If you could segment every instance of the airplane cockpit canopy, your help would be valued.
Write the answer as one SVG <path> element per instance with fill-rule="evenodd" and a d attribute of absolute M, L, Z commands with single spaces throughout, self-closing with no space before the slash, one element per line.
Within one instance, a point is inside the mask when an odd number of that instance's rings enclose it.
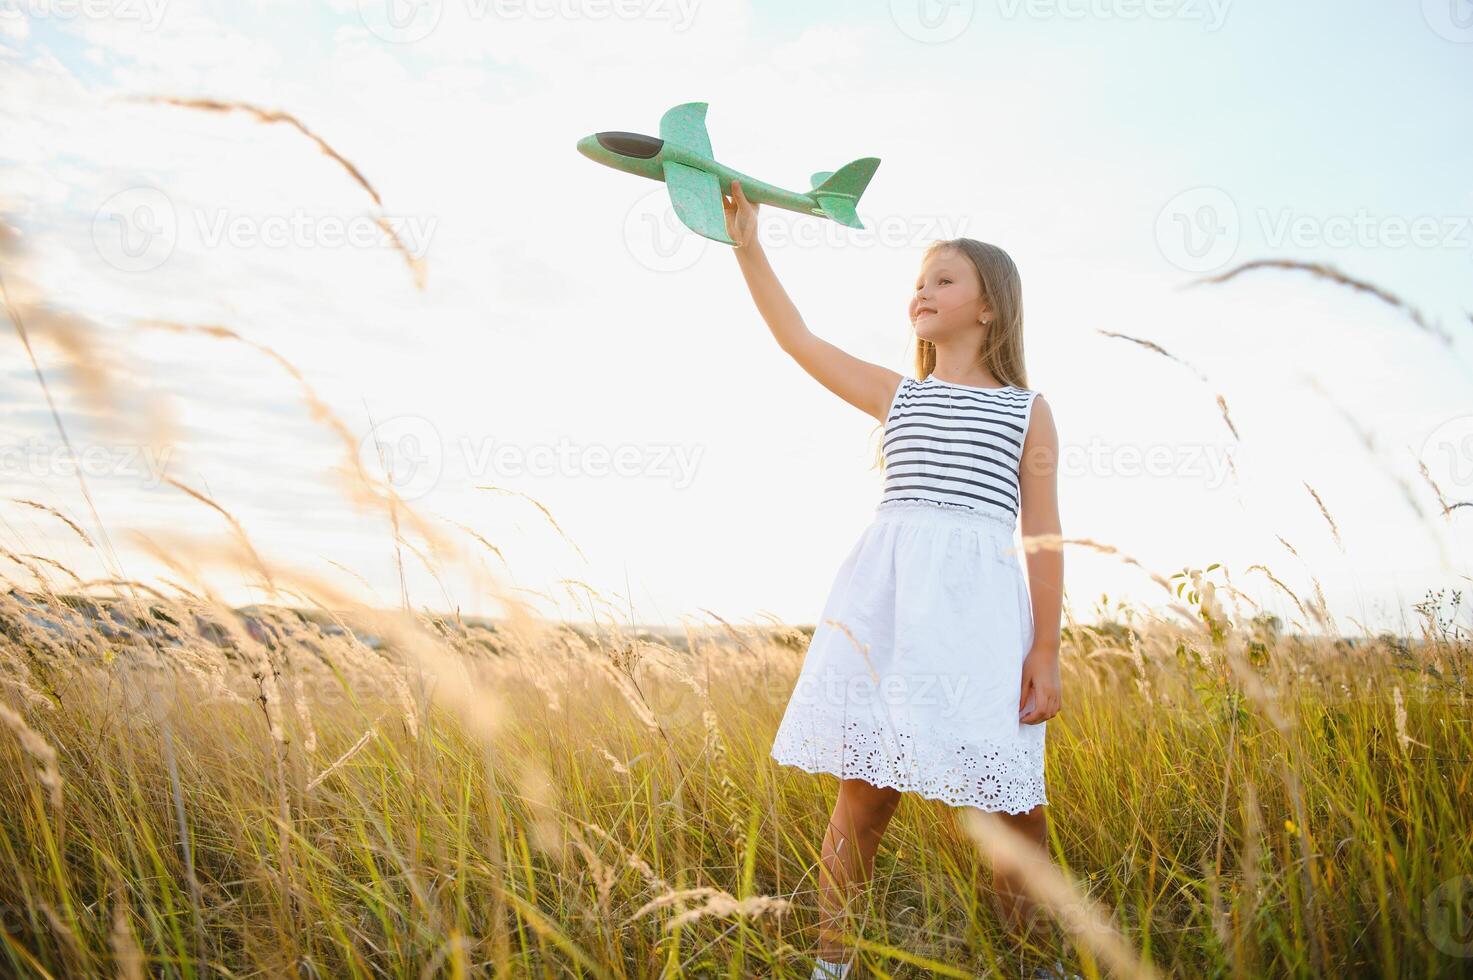
<path fill-rule="evenodd" d="M 598 143 L 606 149 L 624 156 L 648 159 L 657 156 L 663 145 L 663 140 L 643 134 L 617 131 L 595 133 Z"/>

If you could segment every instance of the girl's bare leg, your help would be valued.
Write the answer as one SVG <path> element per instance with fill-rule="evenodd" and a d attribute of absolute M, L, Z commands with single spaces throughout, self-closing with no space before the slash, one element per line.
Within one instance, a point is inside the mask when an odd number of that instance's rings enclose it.
<path fill-rule="evenodd" d="M 1050 923 L 1043 921 L 1047 914 L 1028 894 L 1022 876 L 1016 871 L 994 869 L 993 878 L 1000 913 L 1007 927 L 1020 946 L 1038 933 L 1048 937 Z M 1040 804 L 1020 814 L 997 813 L 1013 830 L 1018 832 L 1047 855 L 1047 826 L 1046 805 Z"/>
<path fill-rule="evenodd" d="M 839 793 L 822 843 L 819 897 L 820 916 L 819 957 L 837 963 L 848 954 L 841 941 L 844 913 L 850 902 L 861 893 L 871 874 L 879 843 L 900 801 L 901 792 L 897 789 L 876 787 L 859 778 L 841 779 Z"/>

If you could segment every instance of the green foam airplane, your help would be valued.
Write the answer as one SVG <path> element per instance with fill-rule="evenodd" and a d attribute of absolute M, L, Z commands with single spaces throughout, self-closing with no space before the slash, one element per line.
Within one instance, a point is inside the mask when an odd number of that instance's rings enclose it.
<path fill-rule="evenodd" d="M 722 196 L 736 179 L 749 201 L 796 212 L 827 217 L 847 227 L 864 228 L 854 209 L 880 162 L 876 157 L 860 158 L 832 172 L 818 172 L 811 176 L 812 188 L 801 194 L 753 179 L 715 161 L 705 123 L 707 102 L 690 102 L 669 109 L 660 119 L 658 138 L 642 134 L 618 131 L 600 132 L 577 141 L 577 150 L 588 158 L 621 171 L 665 182 L 676 214 L 685 225 L 700 236 L 736 246 L 727 233 Z"/>

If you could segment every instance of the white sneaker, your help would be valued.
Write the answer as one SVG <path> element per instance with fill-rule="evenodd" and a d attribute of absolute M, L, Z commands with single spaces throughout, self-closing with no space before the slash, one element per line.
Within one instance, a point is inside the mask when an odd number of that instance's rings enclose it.
<path fill-rule="evenodd" d="M 852 963 L 833 963 L 818 957 L 817 964 L 809 980 L 844 980 L 848 975 L 851 969 Z"/>
<path fill-rule="evenodd" d="M 1055 959 L 1051 965 L 1038 967 L 1027 980 L 1083 980 L 1082 975 L 1068 971 L 1060 959 Z"/>

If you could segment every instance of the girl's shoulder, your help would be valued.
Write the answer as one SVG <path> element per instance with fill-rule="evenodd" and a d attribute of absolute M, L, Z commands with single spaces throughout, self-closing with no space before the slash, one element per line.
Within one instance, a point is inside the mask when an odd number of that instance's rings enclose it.
<path fill-rule="evenodd" d="M 1032 423 L 1037 413 L 1034 408 L 1042 401 L 1045 406 L 1044 411 L 1051 413 L 1052 409 L 1043 399 L 1042 393 L 1038 390 L 1025 388 L 1016 388 L 1024 397 L 1022 404 L 1025 434 L 1032 432 Z"/>

